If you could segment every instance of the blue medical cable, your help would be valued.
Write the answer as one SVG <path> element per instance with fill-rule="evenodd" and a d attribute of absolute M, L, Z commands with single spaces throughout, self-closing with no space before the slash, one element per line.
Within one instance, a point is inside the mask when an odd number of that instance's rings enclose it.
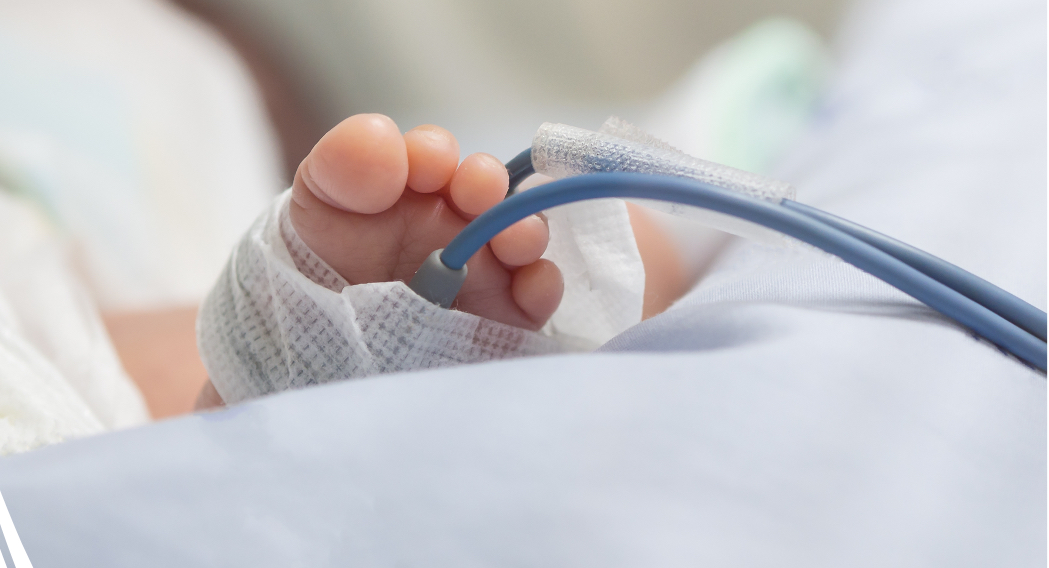
<path fill-rule="evenodd" d="M 784 199 L 780 205 L 806 215 L 851 235 L 887 253 L 985 307 L 1043 341 L 1046 341 L 1047 317 L 1045 312 L 992 284 L 952 264 L 888 236 L 810 206 Z M 506 163 L 509 179 L 508 197 L 514 194 L 519 184 L 535 172 L 531 159 L 531 149 L 526 149 Z"/>
<path fill-rule="evenodd" d="M 589 174 L 555 181 L 510 197 L 478 217 L 456 236 L 440 254 L 440 263 L 450 271 L 460 271 L 469 259 L 493 237 L 517 221 L 542 210 L 583 200 L 614 197 L 661 200 L 710 209 L 762 225 L 817 247 L 885 281 L 951 319 L 1028 365 L 1044 373 L 1046 369 L 1046 343 L 969 298 L 886 252 L 838 228 L 778 203 L 752 198 L 689 179 L 641 174 L 616 172 Z"/>
<path fill-rule="evenodd" d="M 532 150 L 530 148 L 523 151 L 505 164 L 509 178 L 509 183 L 506 198 L 514 195 L 518 186 L 528 177 L 535 173 L 534 167 L 532 161 Z"/>
<path fill-rule="evenodd" d="M 954 265 L 916 248 L 865 227 L 804 204 L 784 199 L 781 205 L 821 221 L 874 246 L 971 299 L 1043 341 L 1046 342 L 1047 317 L 1045 312 L 996 286 Z M 513 195 L 518 185 L 534 172 L 530 148 L 521 152 L 506 164 L 509 177 L 509 188 L 507 196 Z"/>
<path fill-rule="evenodd" d="M 887 253 L 985 307 L 1043 341 L 1046 342 L 1047 317 L 1046 313 L 1008 292 L 950 263 L 914 247 L 865 227 L 810 206 L 785 199 L 781 202 L 782 206 L 813 218 L 861 240 Z"/>

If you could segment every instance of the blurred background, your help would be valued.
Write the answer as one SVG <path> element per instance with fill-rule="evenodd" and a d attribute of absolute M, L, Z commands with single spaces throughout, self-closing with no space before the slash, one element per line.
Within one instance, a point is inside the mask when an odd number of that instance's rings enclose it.
<path fill-rule="evenodd" d="M 827 41 L 833 37 L 842 9 L 843 0 L 536 0 L 529 2 L 465 0 L 178 0 L 182 6 L 218 27 L 246 59 L 263 88 L 282 141 L 286 169 L 294 168 L 325 131 L 346 116 L 361 112 L 380 112 L 391 116 L 404 131 L 423 122 L 451 127 L 463 145 L 463 154 L 484 150 L 506 159 L 525 147 L 541 121 L 562 122 L 595 128 L 611 113 L 629 116 L 680 80 L 703 54 L 757 22 L 771 18 L 792 18 Z"/>
<path fill-rule="evenodd" d="M 366 112 L 386 113 L 405 131 L 421 124 L 439 124 L 458 136 L 462 156 L 482 150 L 506 161 L 527 147 L 541 122 L 559 122 L 596 130 L 609 115 L 619 115 L 694 156 L 764 173 L 812 119 L 830 67 L 830 49 L 845 7 L 843 0 L 535 0 L 531 2 L 466 0 L 39 0 L 0 3 L 0 164 L 0 186 L 29 200 L 76 243 L 85 278 L 103 309 L 128 309 L 165 303 L 194 304 L 204 294 L 238 238 L 274 194 L 289 186 L 296 167 L 325 132 L 349 115 Z"/>
<path fill-rule="evenodd" d="M 696 156 L 761 173 L 772 166 L 814 116 L 830 64 L 829 49 L 844 9 L 842 0 L 608 0 L 538 0 L 522 3 L 470 0 L 25 0 L 0 2 L 0 190 L 0 295 L 8 294 L 19 319 L 36 324 L 37 343 L 50 345 L 69 376 L 97 367 L 87 364 L 112 337 L 122 364 L 144 390 L 154 417 L 188 410 L 205 375 L 196 357 L 195 311 L 247 228 L 290 182 L 296 166 L 326 131 L 349 115 L 368 111 L 390 115 L 404 131 L 423 123 L 440 124 L 459 137 L 462 157 L 481 150 L 506 161 L 527 147 L 541 122 L 561 122 L 596 130 L 607 117 L 616 114 Z M 116 416 L 107 425 L 135 423 L 143 414 L 130 403 L 130 415 L 97 408 L 98 414 Z M 175 377 L 194 376 L 198 383 L 178 393 L 163 390 Z M 110 356 L 106 377 L 122 382 L 120 365 Z M 709 255 L 697 249 L 685 253 L 700 266 Z M 69 355 L 72 338 L 79 338 L 80 356 Z M 192 369 L 179 367 L 174 360 L 195 362 Z"/>

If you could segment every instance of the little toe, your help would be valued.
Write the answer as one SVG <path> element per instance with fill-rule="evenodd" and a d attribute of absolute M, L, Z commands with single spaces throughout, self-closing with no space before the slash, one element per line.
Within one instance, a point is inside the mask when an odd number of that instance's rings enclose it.
<path fill-rule="evenodd" d="M 552 261 L 542 259 L 519 269 L 514 273 L 511 288 L 512 297 L 519 307 L 534 323 L 534 329 L 538 329 L 551 317 L 561 301 L 564 289 L 563 278 L 560 271 Z"/>
<path fill-rule="evenodd" d="M 448 184 L 456 170 L 459 160 L 460 150 L 457 140 L 449 131 L 434 125 L 422 125 L 411 130 L 404 135 L 409 165 L 407 181 L 408 188 L 420 193 L 430 193 L 440 190 Z"/>
<path fill-rule="evenodd" d="M 394 122 L 388 117 L 378 114 L 360 114 L 349 117 L 325 134 L 299 166 L 296 177 L 296 185 L 301 184 L 323 202 L 339 209 L 356 213 L 373 214 L 387 210 L 399 199 L 405 187 L 408 174 L 408 160 L 405 140 Z"/>
<path fill-rule="evenodd" d="M 549 230 L 546 220 L 539 215 L 531 215 L 507 228 L 494 237 L 490 242 L 490 246 L 497 259 L 509 266 L 524 266 L 538 261 L 546 249 L 549 241 Z"/>
<path fill-rule="evenodd" d="M 449 193 L 455 207 L 469 215 L 479 215 L 504 199 L 509 185 L 509 177 L 504 165 L 494 156 L 483 153 L 475 153 L 465 158 L 451 178 Z"/>

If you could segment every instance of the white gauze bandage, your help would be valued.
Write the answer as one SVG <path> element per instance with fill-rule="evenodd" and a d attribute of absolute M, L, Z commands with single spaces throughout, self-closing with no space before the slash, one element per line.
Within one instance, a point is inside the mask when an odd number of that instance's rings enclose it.
<path fill-rule="evenodd" d="M 551 245 L 547 255 L 565 271 L 565 295 L 561 305 L 541 334 L 532 332 L 462 312 L 443 309 L 422 299 L 401 282 L 350 285 L 302 242 L 293 228 L 288 212 L 289 191 L 280 196 L 243 237 L 202 307 L 198 322 L 198 347 L 212 382 L 225 402 L 233 403 L 275 392 L 343 379 L 593 347 L 640 321 L 645 275 L 622 202 L 591 203 L 550 213 Z"/>
<path fill-rule="evenodd" d="M 751 197 L 776 202 L 783 198 L 794 199 L 795 189 L 786 182 L 690 156 L 613 115 L 595 132 L 563 124 L 544 123 L 533 138 L 532 161 L 536 172 L 555 179 L 599 172 L 625 172 L 654 174 L 692 179 Z M 791 240 L 777 232 L 721 213 L 666 201 L 642 199 L 631 199 L 649 208 L 687 219 L 749 239 L 781 246 L 791 246 Z"/>

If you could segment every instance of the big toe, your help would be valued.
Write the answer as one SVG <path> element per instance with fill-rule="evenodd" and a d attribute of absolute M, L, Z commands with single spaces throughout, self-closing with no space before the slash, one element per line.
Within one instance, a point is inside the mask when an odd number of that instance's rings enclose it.
<path fill-rule="evenodd" d="M 405 142 L 396 124 L 388 117 L 378 114 L 359 114 L 347 118 L 323 136 L 299 167 L 296 177 L 296 184 L 301 184 L 324 203 L 342 210 L 358 213 L 373 214 L 387 210 L 399 199 L 405 187 L 408 175 L 408 157 Z"/>

